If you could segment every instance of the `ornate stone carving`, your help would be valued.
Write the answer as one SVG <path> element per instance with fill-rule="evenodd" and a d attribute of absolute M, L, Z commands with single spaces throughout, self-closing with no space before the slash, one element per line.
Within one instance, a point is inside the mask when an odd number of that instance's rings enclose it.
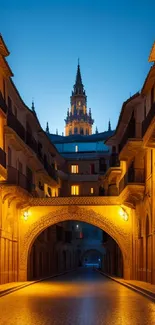
<path fill-rule="evenodd" d="M 104 205 L 117 205 L 121 204 L 120 198 L 116 196 L 110 197 L 106 196 L 102 197 L 90 197 L 92 196 L 84 197 L 86 196 L 82 197 L 74 196 L 76 197 L 63 197 L 43 198 L 30 198 L 29 200 L 29 204 L 32 206 L 61 206 L 68 205 L 66 206 L 75 205 L 91 205 L 89 206 L 99 205 L 103 206 Z"/>
<path fill-rule="evenodd" d="M 107 232 L 118 244 L 122 252 L 125 266 L 126 268 L 130 263 L 131 239 L 131 235 L 124 227 L 119 227 L 117 221 L 116 223 L 108 218 L 109 217 L 98 213 L 91 209 L 82 208 L 78 206 L 67 206 L 62 208 L 58 208 L 55 212 L 52 212 L 46 215 L 41 217 L 38 221 L 31 225 L 28 230 L 24 237 L 25 238 L 21 238 L 20 247 L 21 251 L 20 258 L 20 264 L 19 262 L 21 272 L 26 272 L 27 268 L 27 263 L 28 255 L 34 241 L 39 234 L 41 232 L 48 227 L 59 222 L 67 220 L 77 220 L 87 222 L 100 228 Z"/>

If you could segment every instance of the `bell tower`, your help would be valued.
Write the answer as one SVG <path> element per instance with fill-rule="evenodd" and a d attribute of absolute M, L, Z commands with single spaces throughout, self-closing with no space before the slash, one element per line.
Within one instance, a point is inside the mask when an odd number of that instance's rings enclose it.
<path fill-rule="evenodd" d="M 66 136 L 71 135 L 78 135 L 76 134 L 85 135 L 91 135 L 92 133 L 92 126 L 94 122 L 92 118 L 91 111 L 91 109 L 89 109 L 89 113 L 87 113 L 87 97 L 85 93 L 84 87 L 82 83 L 79 60 L 78 59 L 78 64 L 77 69 L 76 78 L 71 97 L 70 98 L 70 102 L 71 106 L 69 110 L 68 108 L 67 116 L 65 120 L 66 125 L 65 126 L 65 134 Z"/>

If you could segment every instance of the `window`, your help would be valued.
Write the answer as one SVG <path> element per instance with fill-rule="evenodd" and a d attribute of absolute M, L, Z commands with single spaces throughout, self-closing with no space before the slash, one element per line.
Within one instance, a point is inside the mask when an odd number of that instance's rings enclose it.
<path fill-rule="evenodd" d="M 78 146 L 76 144 L 75 148 L 75 152 L 78 152 Z"/>
<path fill-rule="evenodd" d="M 71 195 L 79 195 L 79 186 L 77 185 L 72 185 L 71 188 Z"/>
<path fill-rule="evenodd" d="M 74 134 L 77 134 L 78 132 L 78 128 L 76 126 L 74 129 Z"/>
<path fill-rule="evenodd" d="M 91 187 L 90 192 L 92 194 L 94 194 L 94 189 L 95 188 Z"/>
<path fill-rule="evenodd" d="M 71 173 L 76 173 L 74 174 L 78 173 L 78 165 L 71 165 Z"/>

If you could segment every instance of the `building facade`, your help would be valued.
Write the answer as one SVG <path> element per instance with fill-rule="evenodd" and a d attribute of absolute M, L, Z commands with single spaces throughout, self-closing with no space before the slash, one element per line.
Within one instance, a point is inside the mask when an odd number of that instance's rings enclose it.
<path fill-rule="evenodd" d="M 150 57 L 153 64 L 147 76 L 141 91 L 130 98 L 123 104 L 116 130 L 100 140 L 103 150 L 64 151 L 60 153 L 49 136 L 41 127 L 34 109 L 29 109 L 22 100 L 12 80 L 13 74 L 6 60 L 9 53 L 2 37 L 0 37 L 0 212 L 0 283 L 26 280 L 29 271 L 36 273 L 29 264 L 30 259 L 35 255 L 31 249 L 35 243 L 39 235 L 49 227 L 63 221 L 76 221 L 87 222 L 100 228 L 111 236 L 104 244 L 105 253 L 103 268 L 109 273 L 121 274 L 123 267 L 123 276 L 127 279 L 135 279 L 149 282 L 155 284 L 155 208 L 154 203 L 155 179 L 155 143 L 154 139 L 155 111 L 155 46 L 153 46 Z M 99 135 L 83 135 L 77 134 L 75 136 L 88 137 L 88 140 L 81 141 L 81 147 L 85 143 L 89 142 L 89 138 L 94 136 L 93 147 Z M 73 96 L 81 96 L 81 103 L 86 100 L 83 88 L 80 95 L 80 87 Z M 48 258 L 48 266 L 54 258 Z M 75 145 L 75 140 L 67 142 Z M 45 234 L 51 238 L 56 235 Z M 78 86 L 82 83 L 78 77 Z M 112 268 L 112 262 L 116 259 Z M 114 249 L 116 253 L 114 258 Z"/>

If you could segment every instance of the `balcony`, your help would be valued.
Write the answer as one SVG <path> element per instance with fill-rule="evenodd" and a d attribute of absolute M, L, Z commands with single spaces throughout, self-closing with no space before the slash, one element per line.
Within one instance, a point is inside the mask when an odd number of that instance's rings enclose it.
<path fill-rule="evenodd" d="M 142 138 L 136 136 L 136 125 L 135 121 L 134 114 L 132 114 L 131 118 L 128 124 L 124 134 L 121 141 L 119 145 L 119 160 L 127 161 L 127 160 L 132 158 L 137 153 L 139 149 L 140 151 L 143 145 Z"/>
<path fill-rule="evenodd" d="M 46 161 L 45 163 L 44 161 L 44 167 L 50 177 L 57 182 L 58 182 L 58 177 L 57 172 L 53 166 L 51 165 Z"/>
<path fill-rule="evenodd" d="M 30 193 L 34 190 L 34 186 L 28 179 L 25 175 L 21 173 L 15 168 L 11 166 L 8 166 L 8 177 L 7 182 L 8 184 L 20 186 L 22 188 L 26 190 Z"/>
<path fill-rule="evenodd" d="M 0 148 L 0 165 L 4 167 L 5 169 L 6 167 L 6 155 L 5 150 L 4 152 L 2 148 Z"/>
<path fill-rule="evenodd" d="M 110 157 L 109 163 L 109 167 L 120 167 L 120 163 L 118 154 L 116 153 L 112 153 Z"/>
<path fill-rule="evenodd" d="M 151 147 L 151 148 L 155 148 L 155 101 L 152 105 L 150 110 L 144 121 L 142 123 L 142 133 L 144 142 L 144 146 Z"/>
<path fill-rule="evenodd" d="M 7 106 L 4 99 L 2 95 L 2 93 L 0 90 L 0 107 L 2 111 L 6 114 L 7 112 Z"/>
<path fill-rule="evenodd" d="M 144 169 L 136 168 L 130 168 L 121 180 L 119 184 L 119 194 L 123 195 L 126 202 L 126 199 L 129 203 L 136 204 L 134 203 L 141 199 L 142 199 L 144 191 L 144 186 L 145 180 Z"/>
<path fill-rule="evenodd" d="M 69 174 L 69 181 L 74 182 L 97 182 L 99 177 L 99 175 L 97 174 L 80 174 L 76 173 L 78 174 Z"/>
<path fill-rule="evenodd" d="M 26 143 L 38 156 L 38 143 L 37 142 L 32 135 L 32 134 L 27 131 L 26 132 Z"/>
<path fill-rule="evenodd" d="M 7 177 L 6 162 L 6 153 L 2 150 L 4 149 L 0 148 L 0 180 L 5 180 Z"/>
<path fill-rule="evenodd" d="M 9 113 L 7 117 L 7 126 L 14 130 L 23 141 L 25 141 L 25 130 L 23 126 L 16 117 L 16 116 L 11 113 Z"/>
<path fill-rule="evenodd" d="M 151 122 L 155 116 L 155 101 L 151 107 L 150 112 L 149 110 L 148 114 L 145 119 L 142 123 L 142 136 L 144 136 L 148 128 L 151 123 Z"/>

